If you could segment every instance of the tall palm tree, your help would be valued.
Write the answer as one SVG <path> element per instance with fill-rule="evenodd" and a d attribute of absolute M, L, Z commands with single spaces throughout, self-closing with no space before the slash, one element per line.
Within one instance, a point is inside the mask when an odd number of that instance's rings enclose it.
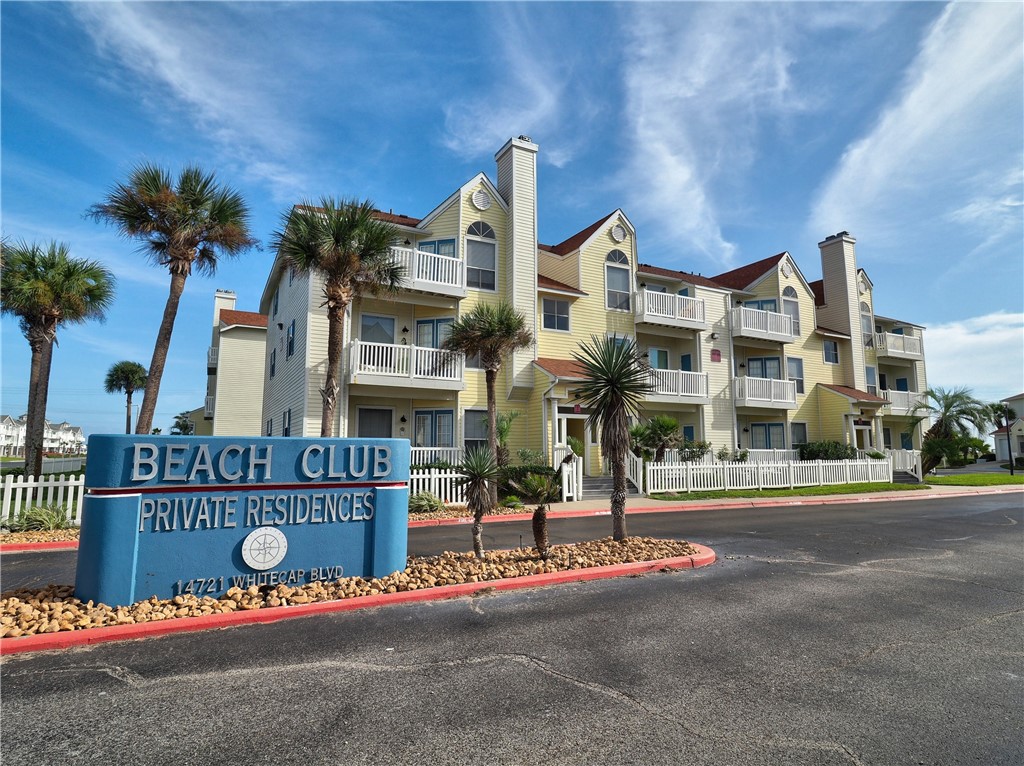
<path fill-rule="evenodd" d="M 126 394 L 126 434 L 131 434 L 132 400 L 134 391 L 145 388 L 148 373 L 141 364 L 131 361 L 121 361 L 111 366 L 105 378 L 105 389 L 107 393 L 117 393 L 122 392 Z"/>
<path fill-rule="evenodd" d="M 632 339 L 615 336 L 602 338 L 593 335 L 590 343 L 582 342 L 578 353 L 574 352 L 573 357 L 582 367 L 585 380 L 576 390 L 582 404 L 592 410 L 586 421 L 586 428 L 599 426 L 602 451 L 611 464 L 613 480 L 611 507 L 614 540 L 621 541 L 627 537 L 625 518 L 626 454 L 630 447 L 630 418 L 638 418 L 643 397 L 652 390 L 647 362 Z"/>
<path fill-rule="evenodd" d="M 190 417 L 190 412 L 186 411 L 176 414 L 170 431 L 171 435 L 191 435 L 194 430 L 194 424 Z"/>
<path fill-rule="evenodd" d="M 496 484 L 499 473 L 499 469 L 492 453 L 487 450 L 479 448 L 471 448 L 456 469 L 463 477 L 457 481 L 466 487 L 467 506 L 473 517 L 473 522 L 471 530 L 474 554 L 477 558 L 482 558 L 484 552 L 482 538 L 482 517 L 495 506 L 490 497 L 490 486 Z"/>
<path fill-rule="evenodd" d="M 405 271 L 391 255 L 391 247 L 398 234 L 397 227 L 378 218 L 372 202 L 322 197 L 318 208 L 306 201 L 283 214 L 281 229 L 273 234 L 272 243 L 284 263 L 305 274 L 316 273 L 324 279 L 323 292 L 329 327 L 327 375 L 321 394 L 323 403 L 321 437 L 334 436 L 335 412 L 339 387 L 339 372 L 343 349 L 343 333 L 346 312 L 354 297 L 365 293 L 388 296 L 396 293 Z"/>
<path fill-rule="evenodd" d="M 450 334 L 442 346 L 449 351 L 460 352 L 469 357 L 479 354 L 480 366 L 485 371 L 488 423 L 488 448 L 497 463 L 499 430 L 497 415 L 496 381 L 505 357 L 514 352 L 532 346 L 534 334 L 528 329 L 525 317 L 508 302 L 501 299 L 497 304 L 479 304 L 466 314 L 460 317 L 451 325 Z M 497 506 L 498 489 L 496 481 L 491 488 L 492 505 Z"/>
<path fill-rule="evenodd" d="M 154 264 L 167 268 L 170 274 L 170 289 L 158 331 L 136 428 L 137 435 L 150 433 L 179 303 L 187 278 L 194 272 L 214 274 L 219 258 L 237 255 L 257 244 L 250 234 L 248 207 L 239 193 L 218 183 L 214 175 L 194 166 L 185 167 L 175 180 L 167 170 L 148 164 L 140 164 L 131 170 L 128 181 L 112 187 L 103 202 L 92 206 L 87 213 L 90 217 L 114 226 L 122 237 L 139 241 L 139 251 L 148 256 Z"/>
<path fill-rule="evenodd" d="M 923 394 L 924 400 L 911 410 L 914 426 L 929 419 L 932 424 L 922 439 L 922 470 L 924 474 L 931 472 L 941 461 L 954 437 L 971 435 L 970 426 L 981 432 L 990 422 L 990 413 L 985 405 L 973 396 L 967 387 L 948 389 L 937 387 L 928 389 Z"/>
<path fill-rule="evenodd" d="M 31 362 L 25 444 L 25 474 L 41 475 L 48 387 L 53 349 L 58 329 L 65 324 L 81 323 L 93 319 L 103 320 L 114 298 L 115 278 L 109 270 L 95 261 L 71 258 L 67 244 L 51 242 L 46 249 L 37 244 L 18 242 L 0 247 L 0 313 L 16 316 L 31 349 Z"/>
<path fill-rule="evenodd" d="M 561 496 L 561 488 L 558 474 L 529 473 L 517 481 L 511 481 L 512 486 L 526 502 L 532 503 L 536 505 L 532 520 L 532 529 L 535 543 L 538 553 L 543 560 L 547 560 L 549 545 L 547 529 L 547 510 L 551 503 L 557 501 Z"/>
<path fill-rule="evenodd" d="M 989 417 L 997 430 L 1006 427 L 1010 426 L 1017 420 L 1017 414 L 1015 410 L 1007 404 L 1003 402 L 995 402 L 987 405 Z M 1014 456 L 1012 446 L 1012 436 L 1008 427 L 1007 432 L 1008 458 L 1009 458 L 1009 468 L 1011 475 L 1015 474 Z"/>

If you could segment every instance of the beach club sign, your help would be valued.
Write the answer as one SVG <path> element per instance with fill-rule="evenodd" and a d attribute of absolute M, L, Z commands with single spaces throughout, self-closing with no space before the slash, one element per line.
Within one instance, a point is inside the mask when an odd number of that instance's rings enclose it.
<path fill-rule="evenodd" d="M 182 594 L 217 597 L 233 587 L 295 585 L 347 576 L 381 577 L 406 567 L 410 442 L 396 439 L 133 436 L 95 435 L 89 438 L 86 486 L 76 577 L 76 597 L 115 606 L 126 605 L 154 596 L 168 598 Z"/>

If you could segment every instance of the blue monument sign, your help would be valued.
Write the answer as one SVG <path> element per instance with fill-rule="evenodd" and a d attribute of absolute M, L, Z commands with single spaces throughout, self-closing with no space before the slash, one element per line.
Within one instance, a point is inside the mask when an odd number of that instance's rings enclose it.
<path fill-rule="evenodd" d="M 380 577 L 406 567 L 410 442 L 396 439 L 127 436 L 99 435 L 90 437 L 76 581 L 76 597 L 119 607 L 153 596 L 168 598 L 181 594 L 218 597 L 234 586 L 295 585 L 347 576 Z"/>

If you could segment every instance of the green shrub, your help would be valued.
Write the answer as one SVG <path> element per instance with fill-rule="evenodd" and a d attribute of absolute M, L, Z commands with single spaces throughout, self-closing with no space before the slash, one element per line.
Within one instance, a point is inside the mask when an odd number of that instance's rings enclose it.
<path fill-rule="evenodd" d="M 583 456 L 585 448 L 583 441 L 577 437 L 571 436 L 567 436 L 566 439 L 567 444 L 577 456 Z"/>
<path fill-rule="evenodd" d="M 410 496 L 409 501 L 409 513 L 424 513 L 439 512 L 444 509 L 444 505 L 441 500 L 429 492 L 423 491 Z"/>
<path fill-rule="evenodd" d="M 715 454 L 716 459 L 721 462 L 724 462 L 730 460 L 732 452 L 730 448 L 726 445 L 723 445 Z"/>
<path fill-rule="evenodd" d="M 734 455 L 733 460 L 736 462 L 747 462 L 749 457 L 749 452 L 747 449 L 743 449 Z"/>
<path fill-rule="evenodd" d="M 519 509 L 523 507 L 524 503 L 515 495 L 508 495 L 499 503 L 502 507 Z"/>
<path fill-rule="evenodd" d="M 996 460 L 996 456 L 993 452 L 989 452 L 982 455 L 980 458 L 986 462 L 993 462 Z"/>
<path fill-rule="evenodd" d="M 710 442 L 704 441 L 694 441 L 684 440 L 680 445 L 678 449 L 679 461 L 688 462 L 700 461 L 707 455 L 711 448 Z"/>
<path fill-rule="evenodd" d="M 454 468 L 453 464 L 444 460 L 433 461 L 429 463 L 411 465 L 409 470 L 425 470 L 429 469 L 450 470 Z"/>
<path fill-rule="evenodd" d="M 524 465 L 520 466 L 505 466 L 501 468 L 499 482 L 499 493 L 501 496 L 514 495 L 516 491 L 512 484 L 520 481 L 529 474 L 556 475 L 558 470 L 545 465 Z"/>
<path fill-rule="evenodd" d="M 5 526 L 13 532 L 42 531 L 51 531 L 67 529 L 73 526 L 68 517 L 68 507 L 52 503 L 47 505 L 33 507 L 21 513 L 14 519 L 4 522 Z"/>
<path fill-rule="evenodd" d="M 544 461 L 544 453 L 540 450 L 522 448 L 524 449 L 518 449 L 516 453 L 521 464 L 530 465 L 542 464 Z"/>
<path fill-rule="evenodd" d="M 887 457 L 882 453 L 874 450 L 866 453 L 869 458 L 876 460 L 882 460 Z"/>
<path fill-rule="evenodd" d="M 1024 456 L 1015 456 L 1014 463 L 1015 467 L 1020 468 L 1024 468 Z"/>
<path fill-rule="evenodd" d="M 0 477 L 4 477 L 9 475 L 16 476 L 25 476 L 25 467 L 15 467 L 15 468 L 11 468 L 0 470 Z"/>
<path fill-rule="evenodd" d="M 830 441 L 826 440 L 804 444 L 800 446 L 800 460 L 851 460 L 857 458 L 857 451 L 854 446 L 837 441 Z"/>

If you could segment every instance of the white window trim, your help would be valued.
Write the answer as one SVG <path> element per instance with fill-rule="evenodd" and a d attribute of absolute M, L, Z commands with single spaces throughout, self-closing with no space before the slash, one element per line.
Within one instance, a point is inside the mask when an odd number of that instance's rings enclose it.
<path fill-rule="evenodd" d="M 791 421 L 788 437 L 789 445 L 788 449 L 795 449 L 797 444 L 804 444 L 809 443 L 810 438 L 808 424 L 806 421 Z M 798 443 L 793 441 L 792 426 L 794 425 L 803 425 L 805 430 L 805 435 L 808 441 Z"/>
<path fill-rule="evenodd" d="M 363 317 L 375 317 L 391 319 L 395 322 L 395 337 L 391 345 L 400 345 L 399 337 L 401 334 L 401 329 L 398 327 L 399 323 L 398 315 L 394 315 L 372 311 L 365 311 L 360 309 L 358 321 L 359 338 L 362 342 L 362 327 Z M 415 321 L 413 321 L 414 328 L 415 330 Z"/>
<path fill-rule="evenodd" d="M 356 409 L 355 430 L 358 435 L 359 428 L 359 421 L 360 413 L 364 410 L 388 410 L 391 414 L 391 428 L 392 438 L 394 438 L 395 428 L 395 407 L 391 406 L 363 405 L 357 405 Z M 362 437 L 366 439 L 370 437 Z"/>
<path fill-rule="evenodd" d="M 564 334 L 571 334 L 572 330 L 572 301 L 566 298 L 556 298 L 541 296 L 541 318 L 540 329 L 545 332 L 552 332 Z M 566 303 L 567 309 L 568 330 L 562 330 L 555 328 L 549 328 L 544 326 L 544 318 L 546 314 L 544 307 L 544 301 L 549 301 L 562 302 Z M 560 315 L 555 314 L 556 317 Z"/>
<path fill-rule="evenodd" d="M 671 370 L 672 353 L 670 349 L 666 347 L 650 346 L 646 349 L 646 355 L 648 362 L 652 367 L 652 369 L 658 369 Z M 665 352 L 667 366 L 664 368 L 654 368 L 651 359 L 651 351 L 658 352 Z M 692 357 L 691 359 L 691 365 L 692 363 Z"/>
<path fill-rule="evenodd" d="M 823 363 L 831 365 L 837 365 L 841 364 L 841 359 L 839 352 L 838 341 L 825 340 L 823 343 Z M 833 344 L 836 349 L 836 361 L 830 361 L 827 356 L 827 351 L 829 344 Z"/>
<path fill-rule="evenodd" d="M 466 289 L 484 293 L 488 293 L 495 294 L 499 292 L 501 284 L 499 269 L 499 265 L 501 262 L 501 251 L 499 243 L 497 239 L 488 239 L 474 235 L 464 234 L 462 238 L 463 240 L 463 251 L 465 254 L 465 265 L 467 282 Z M 495 279 L 495 289 L 490 289 L 471 286 L 468 283 L 468 270 L 472 268 L 468 262 L 468 241 L 475 241 L 488 244 L 493 244 L 495 248 L 495 265 L 494 269 Z"/>
<path fill-rule="evenodd" d="M 468 412 L 483 412 L 486 418 L 487 413 L 487 409 L 485 405 L 483 408 L 477 407 L 461 407 L 458 427 L 459 429 L 458 447 L 465 449 L 465 444 L 466 440 L 465 429 Z"/>
<path fill-rule="evenodd" d="M 631 314 L 633 311 L 633 281 L 631 265 L 615 263 L 606 260 L 604 264 L 605 268 L 605 310 L 621 314 Z M 627 275 L 627 288 L 626 292 L 629 297 L 630 305 L 628 309 L 613 308 L 608 306 L 608 294 L 610 290 L 608 276 L 608 268 L 625 271 Z"/>

